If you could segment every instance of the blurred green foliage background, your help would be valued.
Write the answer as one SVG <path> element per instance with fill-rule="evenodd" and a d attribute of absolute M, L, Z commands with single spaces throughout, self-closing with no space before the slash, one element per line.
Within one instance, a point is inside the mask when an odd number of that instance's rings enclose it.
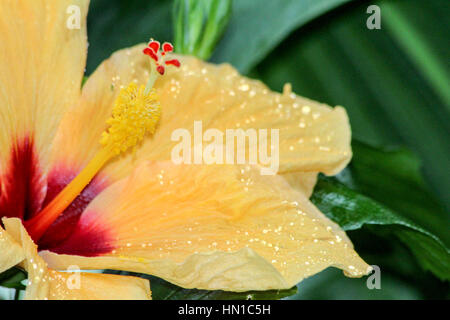
<path fill-rule="evenodd" d="M 398 146 L 408 147 L 418 158 L 405 151 L 394 152 L 392 162 L 386 162 L 377 152 L 355 146 L 355 160 L 351 167 L 352 173 L 358 180 L 360 191 L 387 206 L 413 218 L 449 244 L 450 136 L 449 44 L 448 40 L 450 5 L 447 0 L 402 0 L 358 1 L 336 0 L 234 0 L 230 24 L 210 60 L 217 63 L 230 62 L 243 73 L 261 80 L 274 90 L 280 91 L 284 83 L 291 82 L 295 93 L 332 105 L 343 105 L 349 113 L 354 138 L 385 150 Z M 403 299 L 450 298 L 448 284 L 422 269 L 406 247 L 390 234 L 385 235 L 382 230 L 368 226 L 348 233 L 362 257 L 371 264 L 380 265 L 382 272 L 382 290 L 368 290 L 364 279 L 348 279 L 336 270 L 327 270 L 301 283 L 297 293 L 289 299 Z M 88 75 L 115 50 L 146 41 L 151 37 L 164 41 L 173 39 L 172 0 L 92 0 L 88 19 L 89 41 Z M 367 6 L 375 4 L 381 7 L 381 30 L 369 30 L 366 26 Z M 424 175 L 426 184 L 415 171 L 418 166 Z"/>

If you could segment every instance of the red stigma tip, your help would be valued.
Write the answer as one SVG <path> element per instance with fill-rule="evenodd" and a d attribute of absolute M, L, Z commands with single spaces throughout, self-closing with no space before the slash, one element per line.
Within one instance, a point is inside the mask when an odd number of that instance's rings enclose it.
<path fill-rule="evenodd" d="M 176 67 L 180 67 L 180 61 L 177 59 L 166 60 L 166 54 L 172 52 L 174 48 L 172 44 L 168 42 L 164 42 L 162 46 L 162 51 L 161 46 L 159 42 L 155 40 L 151 40 L 148 45 L 148 47 L 143 50 L 143 53 L 149 56 L 156 62 L 156 70 L 160 75 L 164 75 L 165 71 L 164 65 L 168 66 L 171 65 Z"/>
<path fill-rule="evenodd" d="M 174 48 L 172 44 L 168 42 L 165 42 L 163 45 L 163 50 L 165 53 L 168 52 L 172 52 Z"/>
<path fill-rule="evenodd" d="M 145 48 L 143 51 L 143 53 L 149 56 L 156 62 L 158 61 L 158 57 L 156 53 L 152 50 L 154 49 L 149 48 Z"/>
<path fill-rule="evenodd" d="M 162 75 L 164 75 L 165 71 L 165 68 L 163 66 L 159 65 L 156 70 Z"/>
<path fill-rule="evenodd" d="M 151 41 L 148 46 L 150 48 L 154 51 L 155 54 L 157 54 L 160 48 L 160 43 L 157 41 Z"/>
<path fill-rule="evenodd" d="M 167 65 L 172 65 L 176 67 L 180 67 L 180 61 L 177 59 L 171 59 L 173 60 L 168 60 L 164 63 Z"/>

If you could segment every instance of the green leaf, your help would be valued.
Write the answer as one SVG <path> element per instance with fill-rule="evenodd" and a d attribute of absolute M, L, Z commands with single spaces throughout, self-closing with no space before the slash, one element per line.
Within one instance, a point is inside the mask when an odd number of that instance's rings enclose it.
<path fill-rule="evenodd" d="M 108 270 L 105 272 L 109 273 L 136 276 L 149 279 L 152 293 L 152 299 L 157 300 L 271 300 L 284 298 L 296 294 L 297 288 L 295 287 L 285 290 L 256 291 L 242 292 L 233 292 L 219 291 L 221 290 L 214 291 L 191 289 L 186 289 L 182 288 L 156 277 L 143 274 L 129 273 L 130 272 Z"/>
<path fill-rule="evenodd" d="M 233 7 L 232 17 L 226 32 L 222 40 L 219 44 L 212 58 L 213 62 L 229 62 L 243 73 L 246 73 L 266 56 L 277 45 L 294 30 L 330 10 L 350 0 L 284 0 L 280 1 L 266 0 L 234 0 Z"/>
<path fill-rule="evenodd" d="M 432 272 L 441 279 L 446 280 L 450 280 L 450 255 L 449 251 L 441 241 L 437 237 L 407 218 L 402 216 L 379 203 L 348 188 L 344 185 L 333 178 L 328 178 L 320 177 L 311 200 L 319 209 L 331 219 L 336 222 L 345 230 L 353 230 L 358 229 L 366 225 L 372 225 L 384 228 L 383 232 L 387 232 L 396 236 L 408 246 L 416 257 L 423 268 Z"/>
<path fill-rule="evenodd" d="M 423 179 L 421 172 L 421 162 L 415 154 L 404 148 L 376 148 L 364 143 L 354 140 L 352 143 L 353 159 L 350 165 L 344 172 L 337 176 L 338 180 L 351 188 L 360 192 L 385 205 L 422 226 L 437 236 L 449 247 L 450 241 L 450 235 L 448 231 L 450 224 L 449 215 L 431 192 Z"/>
<path fill-rule="evenodd" d="M 337 179 L 348 187 L 374 199 L 391 209 L 386 216 L 386 211 L 380 210 L 378 220 L 384 216 L 385 223 L 392 224 L 399 224 L 399 217 L 402 223 L 409 221 L 414 221 L 413 231 L 402 228 L 397 228 L 390 230 L 402 241 L 407 245 L 424 269 L 432 271 L 442 279 L 448 279 L 450 275 L 450 258 L 448 249 L 449 237 L 448 230 L 450 226 L 448 214 L 429 191 L 420 173 L 420 162 L 417 157 L 408 150 L 400 148 L 376 148 L 354 140 L 352 146 L 354 154 L 351 164 L 344 172 L 337 176 Z M 388 220 L 394 218 L 391 214 L 394 210 L 396 214 L 395 221 Z M 419 226 L 420 230 L 415 229 Z"/>
<path fill-rule="evenodd" d="M 432 272 L 443 280 L 450 280 L 450 252 L 443 244 L 424 233 L 419 233 L 411 230 L 401 229 L 395 231 L 395 235 L 401 239 L 410 249 L 421 265 L 424 269 Z"/>
<path fill-rule="evenodd" d="M 181 53 L 194 55 L 205 60 L 209 59 L 217 43 L 224 32 L 230 18 L 232 0 L 175 0 L 173 13 L 175 50 Z"/>
<path fill-rule="evenodd" d="M 450 78 L 449 73 L 443 62 L 433 51 L 419 30 L 416 29 L 412 19 L 407 14 L 405 15 L 403 8 L 397 4 L 392 2 L 383 2 L 380 7 L 384 14 L 384 20 L 392 35 L 418 69 L 431 85 L 436 94 L 438 94 L 447 107 L 450 107 L 450 90 L 448 90 L 448 83 L 450 83 Z"/>
<path fill-rule="evenodd" d="M 0 286 L 8 288 L 12 288 L 21 290 L 25 289 L 25 287 L 22 283 L 22 281 L 26 279 L 26 273 L 21 270 L 17 268 L 12 268 L 0 274 Z"/>

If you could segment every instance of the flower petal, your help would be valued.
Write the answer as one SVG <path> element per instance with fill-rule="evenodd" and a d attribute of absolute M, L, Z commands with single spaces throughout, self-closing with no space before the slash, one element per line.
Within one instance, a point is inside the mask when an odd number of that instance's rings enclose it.
<path fill-rule="evenodd" d="M 282 175 L 285 179 L 291 186 L 293 188 L 298 191 L 302 192 L 308 199 L 312 194 L 317 181 L 318 173 L 314 172 L 290 172 Z"/>
<path fill-rule="evenodd" d="M 74 232 L 65 243 L 54 251 L 61 255 L 46 251 L 41 253 L 50 266 L 61 268 L 74 263 L 82 268 L 109 268 L 153 274 L 183 287 L 237 291 L 290 288 L 301 280 L 330 266 L 341 268 L 350 276 L 363 276 L 370 268 L 355 252 L 350 241 L 339 227 L 328 219 L 300 192 L 296 191 L 280 176 L 261 176 L 258 168 L 246 166 L 180 165 L 167 161 L 144 163 L 133 175 L 110 186 L 91 203 L 82 215 Z M 95 246 L 114 247 L 111 252 L 91 258 L 76 255 L 79 241 L 86 235 L 101 232 L 106 229 L 111 236 Z"/>
<path fill-rule="evenodd" d="M 34 0 L 2 0 L 0 4 L 0 128 L 0 175 L 2 190 L 0 201 L 0 217 L 4 215 L 20 217 L 25 217 L 38 209 L 45 194 L 45 173 L 52 141 L 62 116 L 69 106 L 77 101 L 80 95 L 80 87 L 84 69 L 87 49 L 86 18 L 89 0 L 60 0 L 56 1 Z M 79 28 L 71 29 L 66 26 L 72 19 L 79 24 Z M 22 212 L 24 207 L 28 208 L 30 212 Z"/>
<path fill-rule="evenodd" d="M 179 142 L 171 141 L 172 132 L 179 128 L 185 128 L 192 133 L 194 121 L 199 120 L 203 121 L 203 132 L 212 127 L 221 130 L 240 128 L 244 129 L 268 129 L 280 129 L 280 173 L 295 172 L 323 172 L 327 174 L 335 174 L 343 168 L 351 158 L 350 139 L 350 129 L 345 109 L 338 107 L 334 108 L 297 96 L 290 92 L 290 87 L 286 86 L 283 94 L 272 92 L 259 81 L 249 79 L 238 74 L 236 70 L 227 64 L 219 65 L 210 64 L 189 56 L 176 56 L 181 62 L 181 68 L 168 68 L 168 72 L 156 82 L 156 88 L 161 100 L 162 112 L 160 123 L 153 137 L 148 137 L 135 154 L 131 153 L 112 162 L 102 171 L 113 180 L 124 178 L 141 160 L 170 160 L 172 148 Z M 57 136 L 54 161 L 54 167 L 62 164 L 76 168 L 82 168 L 100 147 L 98 142 L 111 111 L 113 102 L 120 88 L 132 81 L 145 84 L 149 75 L 150 65 L 149 58 L 142 54 L 143 44 L 119 51 L 101 65 L 85 84 L 81 104 L 67 115 Z"/>
<path fill-rule="evenodd" d="M 35 143 L 38 150 L 44 150 L 50 146 L 60 119 L 68 107 L 77 101 L 85 66 L 87 49 L 86 20 L 89 0 L 61 0 L 57 1 L 31 0 L 18 1 L 14 0 L 3 0 L 0 5 L 0 41 L 2 45 L 0 52 L 0 116 L 2 129 L 0 135 L 2 150 L 8 150 L 14 138 L 33 133 Z M 71 29 L 66 26 L 72 16 L 68 12 L 71 7 L 78 7 L 80 13 L 79 28 Z"/>
<path fill-rule="evenodd" d="M 107 128 L 106 120 L 111 116 L 113 104 L 122 86 L 126 86 L 135 79 L 139 83 L 145 83 L 150 65 L 148 57 L 135 50 L 124 49 L 114 54 L 108 60 L 104 61 L 90 77 L 83 86 L 81 99 L 78 105 L 74 106 L 65 114 L 55 138 L 52 161 L 52 168 L 66 168 L 80 170 L 91 160 L 101 147 L 99 142 L 103 131 Z"/>
<path fill-rule="evenodd" d="M 28 282 L 25 297 L 26 299 L 53 300 L 81 300 L 94 299 L 98 300 L 115 299 L 151 299 L 149 284 L 148 281 L 140 278 L 123 276 L 89 273 L 75 273 L 59 272 L 48 268 L 46 262 L 37 254 L 37 247 L 33 242 L 27 233 L 20 220 L 16 218 L 4 218 L 3 222 L 10 237 L 14 238 L 16 243 L 21 243 L 25 257 L 23 264 L 24 269 L 28 272 Z"/>
<path fill-rule="evenodd" d="M 0 260 L 0 273 L 1 273 L 7 270 L 21 262 L 24 258 L 24 253 L 21 246 L 0 226 L 0 253 L 1 251 Z"/>

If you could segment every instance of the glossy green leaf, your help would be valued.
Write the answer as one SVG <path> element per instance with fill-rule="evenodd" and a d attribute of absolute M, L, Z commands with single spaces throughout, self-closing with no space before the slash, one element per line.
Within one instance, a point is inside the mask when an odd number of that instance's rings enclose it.
<path fill-rule="evenodd" d="M 350 0 L 283 0 L 279 1 L 267 0 L 234 0 L 233 5 L 232 18 L 223 39 L 219 44 L 212 58 L 213 62 L 228 62 L 240 70 L 241 72 L 246 73 L 259 62 L 283 40 L 293 31 L 303 25 L 315 18 L 344 3 Z"/>
<path fill-rule="evenodd" d="M 423 268 L 430 271 L 443 280 L 450 280 L 450 253 L 440 239 L 409 219 L 391 210 L 385 206 L 369 198 L 350 189 L 335 179 L 321 177 L 319 180 L 311 199 L 318 208 L 331 219 L 336 222 L 345 230 L 353 230 L 358 229 L 366 225 L 372 225 L 384 227 L 384 232 L 391 233 L 396 236 L 408 246 L 416 257 Z"/>
<path fill-rule="evenodd" d="M 448 231 L 450 227 L 449 215 L 430 190 L 423 179 L 421 172 L 422 164 L 416 155 L 404 148 L 376 148 L 355 140 L 352 142 L 353 160 L 348 168 L 337 176 L 338 180 L 353 189 L 385 205 L 422 226 L 437 236 L 449 247 L 450 241 L 450 235 Z"/>

